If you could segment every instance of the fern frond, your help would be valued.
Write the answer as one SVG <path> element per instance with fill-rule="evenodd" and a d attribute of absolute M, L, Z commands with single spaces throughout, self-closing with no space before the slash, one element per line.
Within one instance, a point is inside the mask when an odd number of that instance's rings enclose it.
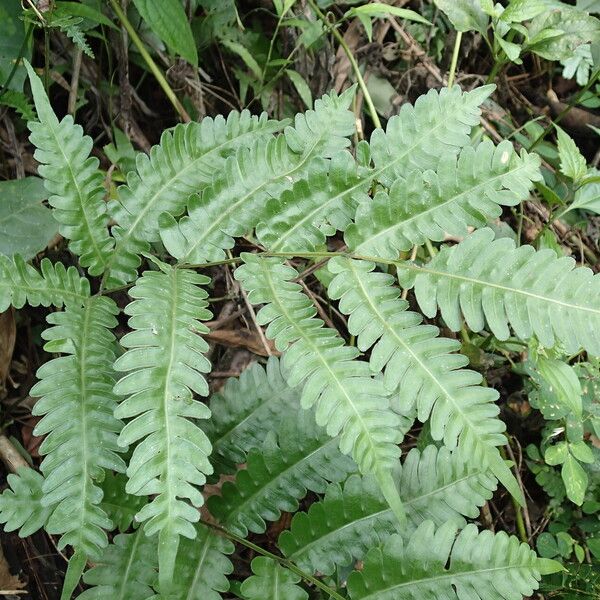
<path fill-rule="evenodd" d="M 111 599 L 146 600 L 154 596 L 152 588 L 156 585 L 157 573 L 157 555 L 156 540 L 145 536 L 141 528 L 134 533 L 116 535 L 113 541 L 104 551 L 93 567 L 84 573 L 83 579 L 86 584 L 93 586 L 77 596 L 77 600 L 106 600 Z"/>
<path fill-rule="evenodd" d="M 61 534 L 59 549 L 70 543 L 81 554 L 94 558 L 107 543 L 105 529 L 111 529 L 112 523 L 100 506 L 102 491 L 97 482 L 103 479 L 104 469 L 123 471 L 126 465 L 116 453 L 122 451 L 117 444 L 117 435 L 123 424 L 112 415 L 117 399 L 111 391 L 114 383 L 112 368 L 115 341 L 110 329 L 116 326 L 117 305 L 108 297 L 94 297 L 87 300 L 83 307 L 70 306 L 65 311 L 48 314 L 47 321 L 53 326 L 43 332 L 42 337 L 48 341 L 44 347 L 48 351 L 66 354 L 42 365 L 37 372 L 39 380 L 31 390 L 31 396 L 40 396 L 31 413 L 44 416 L 34 428 L 34 435 L 46 436 L 40 447 L 40 454 L 45 456 L 40 468 L 44 474 L 42 506 L 54 508 L 45 529 L 50 533 Z"/>
<path fill-rule="evenodd" d="M 261 448 L 250 450 L 247 459 L 247 468 L 238 472 L 235 483 L 225 482 L 221 489 L 221 496 L 211 496 L 208 501 L 209 510 L 226 529 L 244 537 L 250 532 L 261 533 L 266 529 L 265 520 L 273 521 L 278 519 L 282 511 L 294 512 L 298 507 L 298 501 L 306 495 L 307 491 L 324 492 L 328 482 L 342 481 L 357 468 L 355 463 L 338 450 L 338 439 L 329 437 L 324 430 L 316 425 L 312 414 L 303 411 L 283 421 L 276 440 L 274 435 L 268 436 Z"/>
<path fill-rule="evenodd" d="M 11 532 L 19 529 L 19 537 L 26 537 L 34 533 L 41 528 L 45 526 L 51 513 L 51 509 L 42 505 L 44 477 L 32 468 L 26 467 L 20 467 L 15 474 L 8 474 L 7 481 L 9 487 L 0 496 L 0 523 L 4 523 L 4 531 Z"/>
<path fill-rule="evenodd" d="M 356 223 L 347 228 L 345 240 L 350 249 L 359 254 L 379 257 L 396 258 L 399 251 L 409 250 L 412 246 L 422 244 L 427 240 L 442 241 L 445 234 L 465 235 L 468 226 L 481 227 L 501 214 L 501 205 L 513 206 L 527 197 L 533 181 L 541 180 L 539 156 L 522 151 L 518 156 L 509 141 L 504 141 L 497 146 L 486 140 L 477 146 L 464 148 L 457 159 L 451 152 L 440 157 L 437 171 L 415 171 L 393 183 L 389 192 L 377 192 L 372 202 L 359 204 L 356 216 Z"/>
<path fill-rule="evenodd" d="M 441 157 L 446 156 L 454 157 L 460 149 L 471 144 L 469 135 L 473 127 L 479 123 L 481 112 L 479 106 L 496 88 L 492 85 L 486 85 L 468 92 L 462 92 L 459 86 L 438 91 L 432 90 L 417 99 L 414 106 L 407 103 L 402 106 L 399 114 L 389 119 L 385 131 L 376 128 L 371 137 L 370 142 L 373 161 L 378 172 L 377 179 L 389 188 L 398 177 L 406 177 L 413 170 L 435 170 Z"/>
<path fill-rule="evenodd" d="M 7 106 L 16 110 L 24 121 L 32 121 L 36 119 L 36 116 L 34 108 L 27 95 L 20 91 L 9 89 L 5 89 L 0 95 L 0 105 Z"/>
<path fill-rule="evenodd" d="M 552 249 L 537 250 L 527 245 L 516 247 L 513 240 L 505 238 L 495 240 L 491 229 L 482 229 L 473 233 L 458 245 L 444 248 L 433 260 L 421 269 L 414 267 L 409 270 L 417 274 L 414 293 L 422 310 L 429 318 L 436 314 L 438 305 L 447 325 L 456 332 L 461 328 L 463 314 L 470 330 L 481 331 L 486 323 L 492 333 L 499 339 L 507 339 L 510 334 L 509 325 L 519 338 L 528 339 L 535 334 L 543 346 L 551 347 L 559 340 L 567 353 L 575 353 L 582 347 L 592 354 L 600 355 L 600 338 L 596 333 L 600 327 L 600 277 L 586 267 L 577 267 L 572 257 L 557 257 Z M 403 279 L 403 284 L 411 285 L 414 275 Z"/>
<path fill-rule="evenodd" d="M 293 518 L 290 530 L 282 532 L 277 543 L 285 556 L 303 569 L 328 575 L 332 574 L 337 566 L 346 566 L 364 557 L 368 549 L 380 543 L 397 530 L 395 518 L 381 494 L 374 479 L 370 476 L 353 475 L 341 486 L 337 484 L 328 485 L 324 499 L 311 505 L 307 513 L 297 513 Z M 399 480 L 399 488 L 407 516 L 407 526 L 403 531 L 404 536 L 411 534 L 426 518 L 439 525 L 451 520 L 461 526 L 466 524 L 464 517 L 477 518 L 481 506 L 491 498 L 497 482 L 481 468 L 475 468 L 457 452 L 451 452 L 445 447 L 438 449 L 431 444 L 421 453 L 416 448 L 409 452 L 403 465 Z"/>
<path fill-rule="evenodd" d="M 221 592 L 227 592 L 229 588 L 229 582 L 226 576 L 233 572 L 233 566 L 227 555 L 233 554 L 234 544 L 206 526 L 201 524 L 196 524 L 197 536 L 192 540 L 182 538 L 179 547 L 171 590 L 168 594 L 161 593 L 160 597 L 166 600 L 179 600 L 183 597 L 187 600 L 221 600 Z"/>
<path fill-rule="evenodd" d="M 200 334 L 209 332 L 201 322 L 212 315 L 207 309 L 206 293 L 200 286 L 209 282 L 208 278 L 188 270 L 176 269 L 159 262 L 160 271 L 146 271 L 128 293 L 134 299 L 125 309 L 132 331 L 123 336 L 120 343 L 129 350 L 115 361 L 114 369 L 128 373 L 118 381 L 113 390 L 119 395 L 128 396 L 116 407 L 115 414 L 118 418 L 133 418 L 122 428 L 118 443 L 124 446 L 137 443 L 127 469 L 126 491 L 131 494 L 156 496 L 135 516 L 138 521 L 147 521 L 145 528 L 147 535 L 159 534 L 159 558 L 161 577 L 165 581 L 171 577 L 179 536 L 194 537 L 197 532 L 191 523 L 198 521 L 200 513 L 194 508 L 203 505 L 202 493 L 195 486 L 204 484 L 212 469 L 208 459 L 212 447 L 204 432 L 194 423 L 193 419 L 207 419 L 211 413 L 206 405 L 194 399 L 192 392 L 207 396 L 208 386 L 202 374 L 210 371 L 210 363 L 203 355 L 209 347 Z"/>
<path fill-rule="evenodd" d="M 327 235 L 332 235 L 336 230 L 344 231 L 352 222 L 357 208 L 361 202 L 370 202 L 367 193 L 371 178 L 359 175 L 356 163 L 348 152 L 342 151 L 329 162 L 314 161 L 305 178 L 296 182 L 291 189 L 270 200 L 263 216 L 264 220 L 256 228 L 257 239 L 271 251 L 311 251 L 325 242 Z"/>
<path fill-rule="evenodd" d="M 111 215 L 118 224 L 112 230 L 117 240 L 115 250 L 109 265 L 110 272 L 109 283 L 119 285 L 135 278 L 135 272 L 140 263 L 139 253 L 148 249 L 148 244 L 159 240 L 159 215 L 165 211 L 176 216 L 183 212 L 190 196 L 210 184 L 216 174 L 224 168 L 226 158 L 238 148 L 249 146 L 258 139 L 264 140 L 283 125 L 279 122 L 268 120 L 265 113 L 261 117 L 251 116 L 247 110 L 240 113 L 233 112 L 225 119 L 220 116 L 215 118 L 205 117 L 202 122 L 178 125 L 171 131 L 163 133 L 160 144 L 152 148 L 150 155 L 140 154 L 136 157 L 137 172 L 128 174 L 127 185 L 119 188 L 118 199 L 108 204 Z"/>
<path fill-rule="evenodd" d="M 246 461 L 246 454 L 250 449 L 261 447 L 269 431 L 273 430 L 277 431 L 284 416 L 291 410 L 296 411 L 300 391 L 289 387 L 283 378 L 280 361 L 275 357 L 270 357 L 265 368 L 256 362 L 242 372 L 240 376 L 228 379 L 222 390 L 212 396 L 210 402 L 211 418 L 199 424 L 210 439 L 213 449 L 210 458 L 215 471 L 231 473 L 237 470 L 236 465 Z"/>
<path fill-rule="evenodd" d="M 46 257 L 40 262 L 40 272 L 24 261 L 21 256 L 15 255 L 12 260 L 4 255 L 0 255 L 0 312 L 5 310 L 11 305 L 17 308 L 22 308 L 26 303 L 32 306 L 54 306 L 59 308 L 65 305 L 75 305 L 82 306 L 90 296 L 90 289 L 89 280 L 80 276 L 78 270 L 73 266 L 66 268 L 62 262 L 53 263 Z"/>
<path fill-rule="evenodd" d="M 537 587 L 542 574 L 552 573 L 562 568 L 560 564 L 546 559 L 539 559 L 528 545 L 503 532 L 495 534 L 488 530 L 478 533 L 475 525 L 469 524 L 457 534 L 457 525 L 449 521 L 437 529 L 431 521 L 425 521 L 406 542 L 400 535 L 392 535 L 381 548 L 375 548 L 367 554 L 362 572 L 353 572 L 347 581 L 351 600 L 410 600 L 425 598 L 468 600 L 516 600 L 524 596 L 530 596 Z"/>
<path fill-rule="evenodd" d="M 234 246 L 233 238 L 241 236 L 250 231 L 263 219 L 267 217 L 267 201 L 273 197 L 278 197 L 311 168 L 313 159 L 337 156 L 349 143 L 348 137 L 354 130 L 354 116 L 348 109 L 354 90 L 349 90 L 339 97 L 334 92 L 315 102 L 315 109 L 296 116 L 294 127 L 288 126 L 283 134 L 266 142 L 260 138 L 249 148 L 242 148 L 225 162 L 223 171 L 210 187 L 200 196 L 194 196 L 188 204 L 188 214 L 177 222 L 170 213 L 161 214 L 159 221 L 161 238 L 169 253 L 182 262 L 197 263 L 220 260 L 225 256 L 225 250 Z"/>
<path fill-rule="evenodd" d="M 53 111 L 41 81 L 27 61 L 26 64 L 39 122 L 32 121 L 27 124 L 31 132 L 30 140 L 36 148 L 34 157 L 41 163 L 38 170 L 50 195 L 48 200 L 53 209 L 53 214 L 59 224 L 59 233 L 69 240 L 69 249 L 80 257 L 81 266 L 88 268 L 91 275 L 100 275 L 106 270 L 109 258 L 113 250 L 113 241 L 108 232 L 108 219 L 104 197 L 103 177 L 98 168 L 99 162 L 97 158 L 89 156 L 94 141 L 89 137 L 84 135 L 81 127 L 74 124 L 72 116 L 67 115 L 59 122 Z"/>
<path fill-rule="evenodd" d="M 400 419 L 391 409 L 382 384 L 371 377 L 367 363 L 353 360 L 358 356 L 357 348 L 346 346 L 335 330 L 324 327 L 323 321 L 314 317 L 316 310 L 309 298 L 303 294 L 299 285 L 293 281 L 299 275 L 296 270 L 283 264 L 279 258 L 265 258 L 250 254 L 242 254 L 245 264 L 236 269 L 235 276 L 249 293 L 249 300 L 254 303 L 266 303 L 257 315 L 260 324 L 269 324 L 265 334 L 275 341 L 276 347 L 285 353 L 282 363 L 288 374 L 288 384 L 293 387 L 303 383 L 301 402 L 303 409 L 316 405 L 316 420 L 332 436 L 340 435 L 339 441 L 341 451 L 352 456 L 363 473 L 375 473 L 386 498 L 395 508 L 398 518 L 403 519 L 399 498 L 390 474 L 399 457 Z"/>
<path fill-rule="evenodd" d="M 244 597 L 248 600 L 308 600 L 308 593 L 298 585 L 300 577 L 271 558 L 260 556 L 253 559 L 251 567 L 254 574 L 243 582 L 240 589 Z"/>
<path fill-rule="evenodd" d="M 501 458 L 496 447 L 506 444 L 504 423 L 498 418 L 499 410 L 495 403 L 499 395 L 493 388 L 481 386 L 482 377 L 479 373 L 462 368 L 468 365 L 467 357 L 457 352 L 461 346 L 458 341 L 440 337 L 438 327 L 423 324 L 421 315 L 407 310 L 409 304 L 400 298 L 400 289 L 394 285 L 394 276 L 376 271 L 373 263 L 336 257 L 329 262 L 329 270 L 336 275 L 328 287 L 329 297 L 340 301 L 339 309 L 349 316 L 348 331 L 357 337 L 358 348 L 364 352 L 373 346 L 370 358 L 371 370 L 375 373 L 385 370 L 384 381 L 390 393 L 400 388 L 396 398 L 403 410 L 409 410 L 416 405 L 418 418 L 422 423 L 429 419 L 433 440 L 443 440 L 445 445 L 452 448 L 458 444 L 465 456 L 475 463 L 489 465 L 496 477 L 517 497 L 521 496 L 520 490 L 510 471 Z"/>

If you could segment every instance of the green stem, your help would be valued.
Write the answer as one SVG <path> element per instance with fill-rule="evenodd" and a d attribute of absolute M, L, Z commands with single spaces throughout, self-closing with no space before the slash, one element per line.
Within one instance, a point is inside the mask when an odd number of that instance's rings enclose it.
<path fill-rule="evenodd" d="M 352 67 L 364 97 L 372 120 L 376 128 L 382 128 L 381 123 L 370 94 L 368 90 L 358 64 L 352 52 L 346 43 L 344 39 L 335 26 L 333 26 L 328 22 L 326 17 L 313 0 L 308 0 L 308 3 L 317 16 L 322 22 L 326 28 L 330 29 L 332 33 L 346 54 L 349 61 Z"/>
<path fill-rule="evenodd" d="M 244 538 L 228 531 L 220 526 L 200 518 L 200 522 L 206 526 L 219 532 L 224 536 L 231 540 L 247 547 L 251 549 L 257 553 L 276 561 L 306 581 L 311 583 L 335 600 L 346 600 L 344 597 L 318 579 L 300 569 L 292 562 L 286 559 L 276 555 L 266 550 Z"/>
<path fill-rule="evenodd" d="M 571 110 L 579 101 L 583 96 L 596 82 L 600 76 L 600 69 L 597 69 L 587 83 L 569 103 L 558 115 L 544 130 L 527 150 L 531 152 L 553 129 L 555 125 L 559 123 Z"/>
<path fill-rule="evenodd" d="M 181 118 L 185 122 L 190 122 L 191 118 L 188 114 L 170 86 L 162 72 L 149 53 L 126 15 L 121 8 L 117 0 L 109 0 L 113 10 L 128 33 L 132 41 L 168 98 Z"/>
<path fill-rule="evenodd" d="M 450 88 L 453 86 L 454 82 L 457 65 L 459 52 L 462 38 L 462 32 L 458 31 L 456 36 L 450 68 L 448 79 L 447 87 Z"/>

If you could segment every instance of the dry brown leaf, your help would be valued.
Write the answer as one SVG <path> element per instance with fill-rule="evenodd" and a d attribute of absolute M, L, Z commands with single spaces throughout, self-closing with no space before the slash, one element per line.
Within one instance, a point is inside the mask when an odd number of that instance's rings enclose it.
<path fill-rule="evenodd" d="M 241 347 L 246 348 L 255 354 L 262 356 L 268 356 L 265 348 L 260 338 L 257 333 L 244 329 L 219 329 L 203 336 L 206 340 L 229 347 Z M 272 355 L 279 357 L 281 353 L 276 350 L 272 342 L 267 340 Z"/>
<path fill-rule="evenodd" d="M 0 595 L 3 596 L 13 594 L 22 594 L 26 584 L 19 579 L 19 577 L 10 573 L 9 566 L 4 555 L 0 547 Z"/>

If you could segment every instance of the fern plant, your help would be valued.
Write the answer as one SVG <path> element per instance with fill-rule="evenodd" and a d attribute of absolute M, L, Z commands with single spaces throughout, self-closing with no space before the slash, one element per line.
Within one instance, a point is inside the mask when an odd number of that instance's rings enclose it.
<path fill-rule="evenodd" d="M 0 497 L 0 522 L 26 536 L 41 528 L 60 537 L 59 546 L 71 548 L 62 598 L 70 598 L 82 580 L 81 598 L 228 598 L 299 600 L 309 597 L 362 599 L 409 598 L 507 599 L 531 594 L 542 576 L 561 568 L 504 532 L 479 531 L 473 521 L 501 483 L 518 504 L 526 500 L 500 449 L 507 442 L 495 392 L 469 364 L 457 340 L 441 333 L 466 327 L 505 339 L 510 336 L 598 354 L 599 277 L 565 258 L 495 237 L 487 222 L 525 199 L 540 176 L 538 158 L 507 143 L 475 142 L 470 135 L 493 88 L 432 90 L 353 148 L 354 118 L 349 108 L 355 90 L 328 94 L 288 124 L 242 112 L 174 127 L 149 154 L 137 156 L 136 168 L 107 203 L 91 141 L 69 117 L 58 120 L 32 67 L 28 67 L 38 120 L 29 124 L 53 213 L 74 257 L 64 263 L 42 260 L 37 269 L 20 258 L 0 257 L 0 307 L 50 306 L 45 351 L 58 355 L 40 367 L 32 395 L 38 397 L 36 435 L 43 436 L 41 473 L 31 467 L 9 476 L 9 488 Z M 234 275 L 250 305 L 257 305 L 256 321 L 282 357 L 255 363 L 210 396 L 207 326 L 214 263 L 237 265 Z M 303 279 L 315 270 L 347 327 L 336 326 Z M 273 548 L 255 543 L 283 513 L 297 513 Z M 402 458 L 403 442 L 417 421 L 426 425 L 418 446 Z M 245 567 L 245 546 L 258 555 Z M 410 290 L 423 314 L 409 309 Z M 440 311 L 443 330 L 428 322 Z M 418 248 L 425 243 L 433 254 L 429 261 Z M 247 239 L 243 254 L 235 249 L 239 237 Z M 463 241 L 445 243 L 447 233 Z M 365 565 L 347 576 L 358 560 Z"/>

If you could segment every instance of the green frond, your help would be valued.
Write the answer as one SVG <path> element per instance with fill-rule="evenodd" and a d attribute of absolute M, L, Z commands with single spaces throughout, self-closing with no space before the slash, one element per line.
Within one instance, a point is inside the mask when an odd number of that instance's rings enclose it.
<path fill-rule="evenodd" d="M 85 136 L 81 127 L 73 122 L 72 116 L 67 115 L 59 122 L 52 109 L 42 83 L 30 64 L 26 63 L 39 122 L 34 121 L 27 123 L 31 133 L 30 140 L 36 149 L 33 157 L 41 163 L 38 170 L 50 195 L 48 200 L 53 209 L 53 214 L 59 224 L 59 233 L 69 240 L 69 249 L 80 257 L 81 266 L 88 268 L 91 275 L 99 275 L 106 270 L 109 258 L 113 250 L 113 241 L 108 232 L 108 218 L 104 199 L 105 193 L 103 177 L 98 168 L 99 162 L 97 158 L 89 156 L 94 142 L 89 136 Z"/>
<path fill-rule="evenodd" d="M 274 251 L 312 251 L 324 243 L 328 235 L 333 235 L 337 230 L 344 231 L 352 222 L 357 208 L 361 202 L 370 202 L 367 193 L 370 183 L 370 179 L 359 174 L 357 166 L 351 155 L 347 151 L 342 151 L 330 161 L 314 161 L 305 178 L 294 183 L 293 187 L 270 200 L 263 215 L 263 220 L 256 228 L 257 239 L 268 249 Z"/>
<path fill-rule="evenodd" d="M 381 548 L 374 548 L 367 554 L 362 572 L 353 572 L 347 581 L 351 600 L 413 600 L 417 599 L 496 600 L 519 600 L 524 596 L 530 596 L 538 586 L 541 575 L 561 568 L 559 563 L 538 558 L 528 545 L 503 532 L 495 534 L 488 530 L 478 533 L 475 525 L 469 524 L 457 534 L 457 525 L 450 521 L 436 529 L 432 521 L 424 521 L 406 542 L 400 535 L 392 535 Z"/>
<path fill-rule="evenodd" d="M 311 505 L 307 513 L 297 513 L 293 518 L 290 530 L 282 532 L 277 543 L 285 556 L 304 570 L 331 575 L 337 566 L 348 566 L 354 561 L 363 559 L 369 548 L 378 545 L 398 530 L 396 520 L 372 477 L 353 475 L 341 486 L 337 484 L 328 485 L 324 499 Z M 404 536 L 410 535 L 425 519 L 432 520 L 437 526 L 451 520 L 462 527 L 466 524 L 464 517 L 474 518 L 478 516 L 480 507 L 491 498 L 497 482 L 481 468 L 475 468 L 458 453 L 430 445 L 421 453 L 416 448 L 409 452 L 402 467 L 398 485 L 407 516 L 407 526 L 403 531 Z"/>
<path fill-rule="evenodd" d="M 74 305 L 82 306 L 90 296 L 90 285 L 87 279 L 80 276 L 78 270 L 73 266 L 66 268 L 62 262 L 53 263 L 45 257 L 41 262 L 39 271 L 24 261 L 18 254 L 12 259 L 0 254 L 0 312 L 4 311 L 11 305 L 17 308 L 22 308 L 26 303 L 32 306 L 53 306 L 58 307 Z"/>
<path fill-rule="evenodd" d="M 199 123 L 195 122 L 177 125 L 173 130 L 163 133 L 160 144 L 153 147 L 149 155 L 139 154 L 136 158 L 136 171 L 128 174 L 126 186 L 121 186 L 118 191 L 118 199 L 109 204 L 110 214 L 118 224 L 112 229 L 116 239 L 116 247 L 109 265 L 110 272 L 109 283 L 117 285 L 134 279 L 136 270 L 140 264 L 139 254 L 149 248 L 149 242 L 159 241 L 159 215 L 165 211 L 176 216 L 183 212 L 191 195 L 198 192 L 212 182 L 214 177 L 223 170 L 227 157 L 238 148 L 250 146 L 258 140 L 264 140 L 283 125 L 279 122 L 267 119 L 266 113 L 257 118 L 245 110 L 241 113 L 233 112 L 225 119 L 220 116 L 214 118 L 206 117 Z"/>
<path fill-rule="evenodd" d="M 465 147 L 457 158 L 451 153 L 442 154 L 436 171 L 416 171 L 395 180 L 388 192 L 379 191 L 371 202 L 360 203 L 356 215 L 356 223 L 347 228 L 345 240 L 350 249 L 359 255 L 396 258 L 399 251 L 409 250 L 413 245 L 421 245 L 427 240 L 442 241 L 446 233 L 465 236 L 468 226 L 481 227 L 501 215 L 501 205 L 512 206 L 527 198 L 532 182 L 541 179 L 539 156 L 522 151 L 518 156 L 509 141 L 505 141 L 496 146 L 487 139 L 476 147 Z"/>
<path fill-rule="evenodd" d="M 450 89 L 432 90 L 417 99 L 414 106 L 407 103 L 402 106 L 399 114 L 389 119 L 385 131 L 376 128 L 371 137 L 370 144 L 373 161 L 378 172 L 378 179 L 389 188 L 398 177 L 406 177 L 413 170 L 435 170 L 441 157 L 449 155 L 454 158 L 461 148 L 470 145 L 470 130 L 479 123 L 481 114 L 480 105 L 494 90 L 496 86 L 490 85 L 477 88 L 469 92 L 463 92 L 457 85 Z"/>
<path fill-rule="evenodd" d="M 138 521 L 146 521 L 145 530 L 148 536 L 159 532 L 159 557 L 161 577 L 171 578 L 179 536 L 194 537 L 197 532 L 191 523 L 198 521 L 199 513 L 196 508 L 203 504 L 203 497 L 197 486 L 204 484 L 212 469 L 208 459 L 211 449 L 209 440 L 193 419 L 209 419 L 210 411 L 206 405 L 193 398 L 193 393 L 208 395 L 208 384 L 202 375 L 210 370 L 210 362 L 203 356 L 209 347 L 200 334 L 209 332 L 201 321 L 210 318 L 206 300 L 207 294 L 200 286 L 208 283 L 209 279 L 192 271 L 174 268 L 159 262 L 160 271 L 146 271 L 128 292 L 134 300 L 123 309 L 129 317 L 128 323 L 132 331 L 123 336 L 119 343 L 129 350 L 115 361 L 114 370 L 128 373 L 115 384 L 114 393 L 126 397 L 115 410 L 115 416 L 129 420 L 120 433 L 119 445 L 137 444 L 128 465 L 126 491 L 131 494 L 155 497 L 135 516 Z"/>
<path fill-rule="evenodd" d="M 494 239 L 494 232 L 488 228 L 473 233 L 458 245 L 444 248 L 429 264 L 413 272 L 418 273 L 415 286 L 416 298 L 423 312 L 430 317 L 436 314 L 438 305 L 447 325 L 456 332 L 461 328 L 463 314 L 469 329 L 478 332 L 486 325 L 498 339 L 507 339 L 510 334 L 509 326 L 520 339 L 528 339 L 535 335 L 543 346 L 552 347 L 558 340 L 568 353 L 575 353 L 582 347 L 592 354 L 600 355 L 600 339 L 596 333 L 600 327 L 600 277 L 586 267 L 577 267 L 572 257 L 557 257 L 552 249 L 537 250 L 527 245 L 516 247 L 514 241 L 508 238 Z M 402 281 L 411 284 L 413 275 Z"/>
<path fill-rule="evenodd" d="M 65 354 L 42 365 L 37 372 L 38 381 L 31 390 L 31 395 L 39 398 L 31 413 L 44 416 L 34 428 L 34 435 L 46 436 L 40 447 L 40 454 L 45 457 L 40 466 L 44 476 L 42 506 L 54 508 L 45 529 L 50 533 L 61 534 L 59 549 L 70 543 L 78 553 L 94 558 L 107 543 L 105 529 L 110 530 L 112 523 L 100 506 L 102 491 L 98 484 L 104 476 L 104 469 L 123 471 L 126 465 L 117 454 L 120 450 L 116 437 L 123 424 L 113 416 L 116 398 L 112 391 L 114 383 L 112 368 L 115 342 L 111 329 L 117 325 L 115 316 L 118 312 L 116 304 L 108 297 L 94 297 L 87 300 L 83 307 L 70 306 L 63 312 L 55 312 L 48 315 L 47 322 L 53 326 L 43 332 L 42 336 L 47 342 L 44 347 L 49 352 Z"/>
<path fill-rule="evenodd" d="M 262 556 L 253 559 L 251 567 L 254 574 L 243 582 L 240 589 L 245 599 L 250 600 L 308 600 L 308 593 L 298 585 L 300 577 L 281 565 L 273 559 Z"/>
<path fill-rule="evenodd" d="M 221 496 L 211 496 L 208 501 L 209 510 L 227 530 L 244 537 L 250 532 L 261 533 L 266 529 L 265 520 L 274 521 L 278 519 L 282 511 L 293 512 L 298 509 L 298 501 L 310 491 L 321 493 L 325 491 L 328 482 L 342 481 L 357 468 L 355 463 L 338 450 L 338 439 L 329 437 L 323 429 L 315 424 L 313 415 L 302 410 L 299 414 L 291 414 L 282 424 L 276 438 L 274 434 L 267 436 L 261 448 L 253 449 L 248 453 L 246 469 L 239 470 L 235 482 L 225 482 L 221 488 Z"/>
<path fill-rule="evenodd" d="M 480 385 L 483 378 L 479 373 L 464 368 L 469 362 L 467 357 L 459 353 L 460 341 L 439 337 L 438 327 L 422 324 L 422 315 L 408 310 L 408 303 L 400 298 L 400 289 L 396 286 L 392 275 L 376 271 L 373 263 L 336 257 L 329 262 L 329 270 L 336 275 L 327 289 L 331 299 L 340 300 L 339 309 L 349 316 L 348 331 L 357 337 L 357 347 L 364 352 L 372 347 L 370 362 L 372 372 L 377 373 L 385 370 L 384 381 L 389 392 L 400 390 L 394 397 L 403 410 L 409 410 L 416 405 L 418 418 L 422 423 L 429 419 L 433 439 L 442 441 L 451 449 L 458 444 L 463 452 L 473 463 L 489 465 L 495 476 L 519 498 L 519 488 L 510 471 L 498 454 L 496 447 L 506 444 L 504 423 L 498 418 L 499 409 L 495 403 L 499 395 L 495 389 Z"/>
<path fill-rule="evenodd" d="M 7 106 L 17 111 L 17 112 L 24 121 L 32 121 L 36 119 L 36 116 L 34 108 L 30 101 L 29 97 L 25 94 L 23 92 L 11 89 L 5 89 L 0 95 L 0 105 Z"/>
<path fill-rule="evenodd" d="M 246 462 L 246 454 L 250 449 L 261 447 L 269 431 L 278 429 L 285 414 L 297 410 L 300 391 L 289 387 L 283 378 L 280 361 L 275 357 L 270 357 L 265 368 L 255 362 L 237 377 L 229 378 L 221 391 L 210 398 L 211 418 L 200 424 L 210 440 L 213 448 L 210 460 L 216 472 L 232 473 L 236 471 L 236 465 Z"/>
<path fill-rule="evenodd" d="M 156 584 L 157 574 L 157 553 L 156 540 L 145 536 L 141 528 L 134 533 L 117 535 L 111 544 L 105 548 L 102 554 L 93 567 L 84 573 L 83 579 L 86 584 L 93 586 L 77 596 L 77 600 L 145 600 L 154 597 L 153 588 Z"/>
<path fill-rule="evenodd" d="M 103 493 L 101 507 L 105 512 L 115 527 L 121 532 L 127 532 L 133 523 L 135 516 L 144 506 L 147 502 L 147 498 L 128 494 L 125 490 L 128 479 L 123 473 L 117 473 L 107 472 L 101 485 Z"/>
<path fill-rule="evenodd" d="M 318 158 L 321 172 L 327 163 L 323 158 L 335 156 L 350 144 L 347 138 L 354 130 L 354 116 L 348 109 L 354 90 L 350 90 L 339 97 L 334 92 L 315 102 L 315 109 L 296 116 L 294 127 L 288 126 L 283 134 L 269 140 L 259 139 L 249 148 L 241 148 L 226 161 L 222 171 L 211 186 L 201 195 L 192 196 L 188 205 L 188 214 L 177 222 L 171 214 L 163 213 L 159 220 L 161 238 L 169 253 L 182 262 L 195 264 L 220 260 L 225 257 L 225 250 L 233 247 L 235 237 L 239 237 L 250 231 L 262 220 L 269 216 L 267 206 L 269 199 L 279 196 L 301 177 L 314 170 L 313 161 Z"/>
<path fill-rule="evenodd" d="M 355 131 L 355 117 L 350 108 L 357 88 L 353 86 L 340 95 L 333 91 L 314 101 L 314 109 L 296 114 L 293 124 L 285 127 L 284 133 L 288 147 L 293 151 L 304 156 L 318 156 L 326 158 L 331 158 L 351 144 L 349 138 Z"/>
<path fill-rule="evenodd" d="M 44 477 L 32 468 L 26 467 L 20 467 L 15 474 L 8 474 L 7 481 L 9 487 L 0 496 L 0 523 L 4 523 L 4 531 L 11 532 L 19 529 L 19 537 L 25 537 L 31 535 L 46 525 L 51 512 L 50 508 L 43 506 L 41 502 L 43 495 L 42 487 L 44 482 Z"/>
<path fill-rule="evenodd" d="M 233 572 L 233 566 L 228 556 L 234 552 L 234 544 L 205 525 L 196 524 L 197 536 L 192 540 L 183 537 L 180 543 L 176 561 L 172 586 L 168 594 L 161 591 L 161 597 L 165 600 L 222 600 L 221 593 L 229 591 L 229 582 L 227 576 Z"/>
<path fill-rule="evenodd" d="M 316 405 L 316 422 L 326 427 L 329 436 L 338 436 L 341 451 L 352 456 L 363 473 L 375 473 L 387 499 L 395 505 L 398 518 L 403 519 L 397 492 L 394 488 L 390 473 L 397 462 L 400 452 L 398 446 L 401 436 L 399 431 L 400 419 L 391 409 L 382 382 L 374 380 L 370 375 L 368 363 L 354 360 L 360 352 L 354 347 L 346 346 L 336 331 L 324 327 L 323 321 L 315 317 L 316 309 L 310 300 L 301 290 L 301 286 L 293 281 L 299 275 L 296 270 L 283 264 L 279 258 L 265 258 L 250 254 L 242 254 L 245 264 L 236 269 L 235 276 L 249 293 L 249 300 L 255 304 L 266 304 L 258 314 L 259 324 L 268 324 L 266 335 L 274 340 L 277 348 L 284 352 L 283 364 L 288 374 L 288 384 L 293 387 L 302 384 L 301 404 L 304 409 Z"/>

